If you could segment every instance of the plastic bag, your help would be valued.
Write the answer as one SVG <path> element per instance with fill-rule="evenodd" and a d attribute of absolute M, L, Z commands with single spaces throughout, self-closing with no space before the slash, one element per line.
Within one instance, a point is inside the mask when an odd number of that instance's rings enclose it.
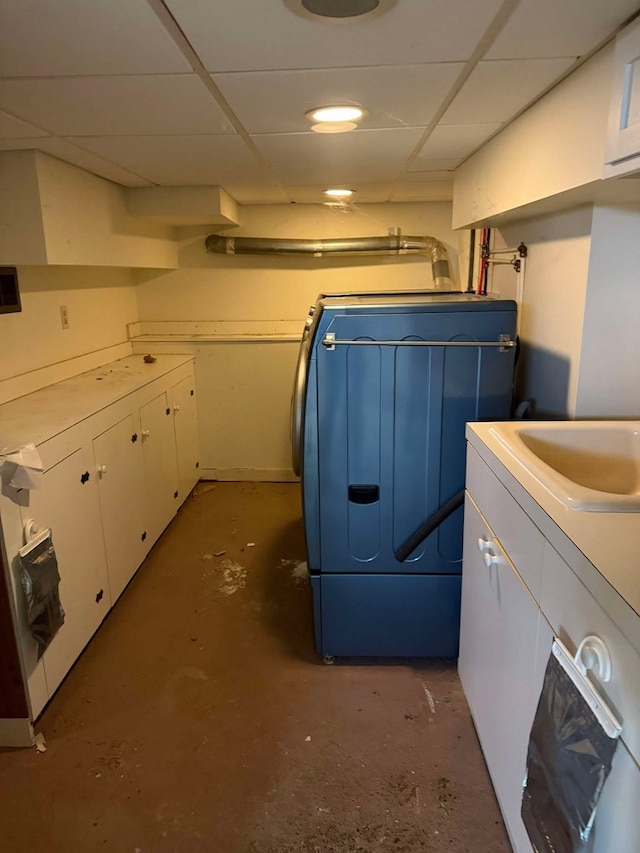
<path fill-rule="evenodd" d="M 32 635 L 38 644 L 38 658 L 40 658 L 64 622 L 65 615 L 59 597 L 59 585 L 60 579 L 57 562 L 50 531 L 45 531 L 33 541 L 19 551 L 21 580 L 27 606 L 27 620 Z"/>
<path fill-rule="evenodd" d="M 610 737 L 571 676 L 552 653 L 547 664 L 542 691 L 532 727 L 527 758 L 527 775 L 524 786 L 521 814 L 535 853 L 574 853 L 581 850 L 589 835 L 602 789 L 611 769 L 611 764 L 618 741 L 616 737 Z"/>

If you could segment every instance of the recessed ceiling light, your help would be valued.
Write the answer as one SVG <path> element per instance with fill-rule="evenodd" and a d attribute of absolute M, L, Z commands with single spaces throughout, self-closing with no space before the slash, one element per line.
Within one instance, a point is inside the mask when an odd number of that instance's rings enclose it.
<path fill-rule="evenodd" d="M 328 189 L 324 191 L 324 194 L 330 197 L 335 198 L 348 198 L 352 196 L 354 192 L 353 190 L 345 188 L 334 188 L 332 189 Z"/>
<path fill-rule="evenodd" d="M 357 121 L 365 116 L 366 112 L 362 107 L 351 105 L 332 105 L 312 109 L 305 114 L 309 120 L 319 122 L 327 122 L 331 123 L 340 122 L 350 122 Z"/>
<path fill-rule="evenodd" d="M 357 124 L 353 122 L 348 122 L 345 121 L 341 122 L 326 122 L 312 125 L 311 130 L 317 133 L 330 134 L 341 133 L 353 130 L 357 128 Z"/>
<path fill-rule="evenodd" d="M 325 17 L 353 17 L 368 13 L 376 9 L 380 5 L 380 0 L 302 0 L 302 6 L 308 11 L 313 14 Z"/>
<path fill-rule="evenodd" d="M 332 24 L 348 24 L 352 22 L 359 22 L 376 17 L 388 11 L 396 4 L 398 0 L 283 0 L 284 4 L 294 13 L 309 20 Z"/>

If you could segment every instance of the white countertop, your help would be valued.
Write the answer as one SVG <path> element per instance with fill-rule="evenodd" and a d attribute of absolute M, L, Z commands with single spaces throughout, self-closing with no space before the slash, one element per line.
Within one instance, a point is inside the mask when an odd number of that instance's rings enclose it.
<path fill-rule="evenodd" d="M 504 474 L 505 469 L 527 494 L 530 501 L 540 508 L 543 512 L 577 548 L 636 613 L 640 615 L 640 513 L 587 512 L 574 509 L 565 505 L 549 492 L 539 487 L 539 482 L 515 456 L 510 453 L 491 431 L 492 423 L 468 423 L 466 433 L 468 442 L 485 460 L 508 489 L 510 484 Z M 492 459 L 498 461 L 499 465 L 492 464 Z M 539 515 L 538 520 L 544 523 L 544 519 Z"/>
<path fill-rule="evenodd" d="M 133 355 L 51 385 L 19 398 L 0 405 L 0 447 L 19 447 L 28 443 L 40 444 L 129 394 L 180 366 L 191 361 L 193 356 L 183 355 L 159 355 L 154 363 L 144 363 L 142 355 Z"/>

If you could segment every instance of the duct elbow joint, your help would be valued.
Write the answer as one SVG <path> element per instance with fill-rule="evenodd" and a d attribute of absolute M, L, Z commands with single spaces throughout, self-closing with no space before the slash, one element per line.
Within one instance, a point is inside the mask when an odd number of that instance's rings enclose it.
<path fill-rule="evenodd" d="M 438 241 L 435 241 L 430 252 L 433 280 L 435 289 L 448 291 L 453 290 L 453 284 L 450 269 L 450 265 L 448 253 L 446 247 Z"/>

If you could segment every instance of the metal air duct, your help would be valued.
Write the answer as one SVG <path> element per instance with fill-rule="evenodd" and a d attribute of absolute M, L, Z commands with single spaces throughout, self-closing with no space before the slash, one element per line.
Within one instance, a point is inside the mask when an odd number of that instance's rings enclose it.
<path fill-rule="evenodd" d="M 381 237 L 314 239 L 290 239 L 247 237 L 229 237 L 213 234 L 207 237 L 205 243 L 208 252 L 223 254 L 278 254 L 282 255 L 305 254 L 320 257 L 327 255 L 351 255 L 384 254 L 391 255 L 422 254 L 430 257 L 435 290 L 454 291 L 446 247 L 434 237 L 423 237 L 392 235 Z"/>

